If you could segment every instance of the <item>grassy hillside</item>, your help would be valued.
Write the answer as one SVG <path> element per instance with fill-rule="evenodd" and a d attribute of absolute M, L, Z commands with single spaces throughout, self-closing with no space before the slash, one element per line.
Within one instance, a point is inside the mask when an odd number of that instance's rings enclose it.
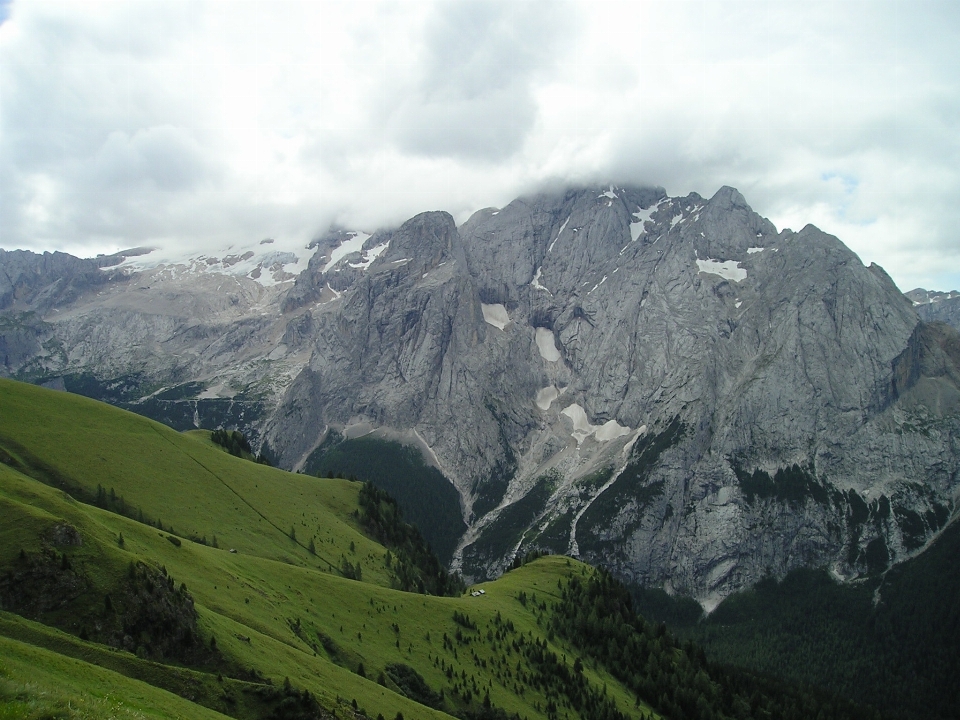
<path fill-rule="evenodd" d="M 186 662 L 202 674 L 257 686 L 268 677 L 280 689 L 287 677 L 293 688 L 307 689 L 327 708 L 352 708 L 352 700 L 370 716 L 441 717 L 449 713 L 483 709 L 483 701 L 526 718 L 546 717 L 547 694 L 498 680 L 506 671 L 493 667 L 493 651 L 462 639 L 464 628 L 454 620 L 454 613 L 469 613 L 479 628 L 492 629 L 496 617 L 510 619 L 515 632 L 543 636 L 533 613 L 515 600 L 517 586 L 549 593 L 572 568 L 557 560 L 538 564 L 500 582 L 480 597 L 442 598 L 394 591 L 385 548 L 363 535 L 356 514 L 360 484 L 295 475 L 232 457 L 200 433 L 179 434 L 149 420 L 79 397 L 0 380 L 0 567 L 26 598 L 6 587 L 5 603 L 20 614 L 80 638 L 110 640 L 109 627 L 126 623 L 131 567 L 141 563 L 170 580 L 173 596 L 182 588 L 196 609 L 196 649 L 170 661 L 154 647 L 163 640 L 143 631 L 139 637 L 119 639 L 126 652 L 112 651 L 85 661 L 97 665 L 122 656 L 126 663 L 110 669 L 177 692 L 185 687 L 169 667 Z M 213 708 L 239 716 L 269 715 L 268 704 L 242 699 L 241 693 L 202 691 L 199 687 L 189 692 Z M 399 691 L 417 680 L 403 666 L 414 667 L 437 698 L 438 711 L 411 701 Z M 635 698 L 599 668 L 589 676 L 625 708 L 634 708 Z M 340 568 L 344 559 L 361 567 L 362 583 L 343 577 Z M 136 583 L 163 583 L 140 574 Z M 3 636 L 10 637 L 9 623 L 0 625 Z M 551 643 L 560 655 L 567 648 Z"/>
<path fill-rule="evenodd" d="M 0 379 L 0 717 L 216 717 L 216 713 L 242 719 L 337 717 L 523 719 L 697 717 L 873 717 L 854 709 L 710 667 L 695 646 L 684 646 L 634 615 L 622 588 L 602 573 L 566 557 L 542 557 L 456 598 L 424 595 L 396 590 L 398 558 L 363 532 L 402 543 L 407 550 L 403 573 L 410 574 L 416 536 L 394 525 L 396 510 L 389 500 L 356 483 L 286 473 L 230 455 L 201 432 L 181 434 L 143 418 L 79 397 Z"/>
<path fill-rule="evenodd" d="M 225 716 L 197 705 L 174 694 L 104 668 L 4 636 L 0 636 L 0 718 L 17 718 L 23 720 L 40 720 L 50 718 L 70 718 L 112 717 L 118 720 L 148 718 L 175 718 L 190 717 L 199 720 L 223 720 Z"/>
<path fill-rule="evenodd" d="M 13 459 L 12 466 L 76 497 L 95 502 L 100 487 L 110 508 L 164 527 L 185 538 L 193 537 L 228 548 L 304 567 L 337 568 L 352 544 L 368 580 L 389 585 L 382 561 L 384 549 L 364 536 L 348 517 L 356 505 L 357 485 L 311 479 L 236 459 L 211 442 L 208 433 L 179 433 L 144 418 L 74 395 L 47 391 L 4 380 L 0 388 L 4 411 L 0 415 L 0 447 Z M 315 539 L 316 556 L 308 551 L 310 538 Z"/>

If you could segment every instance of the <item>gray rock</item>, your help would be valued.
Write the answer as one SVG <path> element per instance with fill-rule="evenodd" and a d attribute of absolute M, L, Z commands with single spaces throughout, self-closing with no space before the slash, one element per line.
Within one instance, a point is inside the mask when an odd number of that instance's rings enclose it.
<path fill-rule="evenodd" d="M 913 302 L 914 308 L 922 319 L 927 322 L 937 321 L 946 323 L 960 330 L 960 292 L 954 291 L 947 292 L 929 291 L 919 288 L 904 294 Z"/>
<path fill-rule="evenodd" d="M 83 260 L 62 252 L 37 254 L 29 251 L 18 250 L 8 251 L 0 249 L 0 310 L 13 309 L 23 310 L 29 308 L 44 311 L 56 305 L 74 301 L 87 289 L 107 282 L 112 278 L 109 274 L 102 272 L 97 261 Z"/>
<path fill-rule="evenodd" d="M 299 468 L 332 429 L 350 437 L 373 430 L 419 447 L 457 488 L 468 527 L 453 563 L 472 579 L 495 575 L 519 553 L 538 548 L 571 553 L 615 569 L 622 578 L 696 596 L 706 607 L 768 574 L 779 576 L 800 565 L 830 566 L 838 577 L 853 578 L 920 552 L 953 515 L 957 497 L 960 336 L 947 325 L 921 321 L 916 310 L 949 301 L 913 306 L 879 266 L 867 267 L 837 239 L 812 226 L 779 232 L 730 187 L 711 197 L 668 198 L 661 188 L 583 188 L 519 199 L 504 208 L 480 210 L 458 229 L 446 212 L 424 213 L 360 241 L 339 229 L 314 241 L 308 267 L 291 283 L 267 289 L 244 279 L 181 275 L 165 271 L 109 279 L 71 294 L 41 273 L 7 317 L 5 372 L 43 378 L 84 370 L 106 378 L 136 371 L 161 388 L 192 381 L 226 403 L 256 396 L 261 411 L 243 427 L 286 468 Z M 346 241 L 354 251 L 333 264 L 332 253 Z"/>

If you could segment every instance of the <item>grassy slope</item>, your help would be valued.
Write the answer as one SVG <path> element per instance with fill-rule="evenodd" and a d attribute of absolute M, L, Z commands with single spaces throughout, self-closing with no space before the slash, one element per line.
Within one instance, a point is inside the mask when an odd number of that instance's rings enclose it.
<path fill-rule="evenodd" d="M 372 716 L 444 717 L 354 673 L 361 661 L 372 679 L 389 663 L 402 662 L 419 670 L 434 690 L 445 689 L 451 711 L 450 682 L 434 662 L 438 655 L 488 688 L 494 705 L 532 719 L 548 699 L 529 689 L 521 696 L 497 681 L 492 663 L 478 668 L 469 651 L 492 661 L 494 643 L 478 642 L 457 652 L 443 650 L 442 635 L 455 635 L 454 610 L 469 613 L 484 634 L 498 611 L 521 632 L 543 636 L 533 615 L 515 599 L 520 589 L 548 596 L 556 592 L 558 578 L 586 568 L 555 557 L 526 566 L 487 586 L 484 597 L 438 598 L 391 591 L 382 547 L 363 536 L 353 522 L 358 486 L 350 483 L 293 475 L 231 457 L 199 434 L 182 435 L 148 420 L 78 397 L 0 380 L 0 445 L 32 474 L 94 492 L 98 483 L 183 535 L 217 536 L 221 549 L 185 541 L 176 548 L 154 527 L 84 504 L 5 465 L 0 465 L 0 568 L 10 563 L 22 548 L 33 553 L 49 529 L 62 518 L 78 529 L 85 542 L 78 548 L 59 548 L 92 577 L 93 587 L 79 603 L 95 609 L 132 560 L 143 559 L 165 567 L 178 584 L 184 582 L 196 601 L 204 640 L 215 634 L 220 651 L 244 667 L 254 667 L 278 681 L 288 676 L 295 686 L 312 690 L 326 707 L 354 698 Z M 348 581 L 331 571 L 320 555 L 336 566 L 342 555 L 362 564 L 364 582 Z M 604 682 L 624 711 L 633 708 L 633 697 L 610 677 L 588 669 L 588 676 L 599 686 Z M 159 671 L 152 676 L 135 656 L 127 656 L 129 676 L 137 669 L 162 685 Z M 59 623 L 78 631 L 83 616 L 72 607 Z M 329 658 L 317 632 L 338 648 L 335 658 Z M 551 640 L 550 647 L 574 661 L 571 650 Z M 305 550 L 311 534 L 316 540 L 317 558 Z M 297 543 L 287 537 L 291 525 L 296 529 Z M 120 532 L 126 540 L 122 549 L 116 542 Z"/>
<path fill-rule="evenodd" d="M 356 485 L 306 478 L 233 458 L 209 441 L 208 434 L 181 434 L 150 420 L 81 397 L 42 390 L 4 380 L 0 386 L 3 411 L 0 415 L 0 445 L 29 465 L 35 465 L 53 481 L 63 479 L 94 494 L 98 485 L 124 499 L 128 506 L 141 508 L 148 520 L 159 520 L 182 536 L 217 537 L 219 545 L 302 566 L 337 565 L 353 541 L 367 579 L 389 584 L 382 562 L 383 549 L 362 535 L 343 510 L 356 507 Z M 316 538 L 316 560 L 306 550 L 311 534 Z M 297 542 L 287 537 L 292 527 L 296 532 Z"/>
<path fill-rule="evenodd" d="M 97 717 L 126 718 L 195 718 L 199 720 L 225 719 L 224 715 L 198 706 L 174 694 L 107 669 L 0 635 L 0 719 L 15 718 L 23 720 L 54 718 L 68 719 Z"/>

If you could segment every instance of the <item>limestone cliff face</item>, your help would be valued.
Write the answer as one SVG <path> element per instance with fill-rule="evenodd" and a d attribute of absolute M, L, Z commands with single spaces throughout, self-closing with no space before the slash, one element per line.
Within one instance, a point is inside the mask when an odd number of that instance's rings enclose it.
<path fill-rule="evenodd" d="M 911 300 L 919 316 L 926 322 L 943 322 L 952 326 L 956 329 L 960 329 L 960 292 L 955 291 L 945 292 L 929 291 L 919 288 L 905 293 L 906 297 Z"/>
<path fill-rule="evenodd" d="M 8 251 L 0 249 L 0 310 L 8 310 L 18 305 L 44 310 L 76 299 L 80 293 L 89 287 L 108 283 L 110 275 L 99 271 L 104 264 L 94 260 L 85 260 L 60 252 L 37 254 L 20 250 Z"/>
<path fill-rule="evenodd" d="M 238 280 L 228 288 L 156 274 L 128 277 L 42 314 L 42 324 L 3 336 L 15 350 L 7 372 L 30 366 L 53 376 L 65 369 L 138 368 L 162 384 L 196 382 L 202 391 L 189 402 L 258 398 L 258 412 L 244 425 L 285 467 L 298 468 L 332 429 L 349 437 L 373 431 L 417 446 L 458 488 L 468 529 L 453 562 L 471 577 L 495 574 L 519 552 L 542 547 L 613 566 L 624 578 L 693 595 L 707 606 L 769 573 L 780 575 L 799 565 L 829 565 L 843 578 L 878 569 L 920 550 L 955 512 L 960 462 L 960 338 L 947 324 L 925 323 L 881 268 L 864 266 L 839 240 L 812 227 L 779 232 L 730 187 L 711 197 L 670 198 L 659 188 L 588 188 L 519 199 L 505 208 L 480 210 L 458 229 L 448 213 L 429 212 L 371 236 L 335 231 L 315 242 L 315 254 L 295 281 L 268 288 Z"/>

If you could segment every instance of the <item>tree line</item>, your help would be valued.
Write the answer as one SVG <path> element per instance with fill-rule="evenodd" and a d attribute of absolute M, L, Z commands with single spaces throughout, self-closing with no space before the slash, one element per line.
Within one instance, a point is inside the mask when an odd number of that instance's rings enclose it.
<path fill-rule="evenodd" d="M 689 641 L 681 644 L 662 624 L 652 625 L 634 612 L 629 590 L 606 571 L 598 569 L 584 579 L 575 576 L 566 584 L 561 584 L 561 599 L 553 605 L 548 627 L 586 656 L 602 664 L 642 700 L 649 702 L 658 712 L 675 720 L 717 720 L 765 717 L 799 720 L 810 718 L 821 720 L 879 720 L 882 716 L 873 709 L 857 706 L 845 699 L 708 662 L 703 649 Z"/>
<path fill-rule="evenodd" d="M 356 513 L 361 525 L 372 538 L 388 549 L 385 562 L 392 574 L 395 587 L 400 590 L 435 595 L 458 596 L 464 592 L 465 585 L 460 575 L 447 572 L 425 541 L 417 528 L 403 521 L 403 514 L 396 500 L 370 482 L 362 483 L 359 495 L 359 508 Z"/>

